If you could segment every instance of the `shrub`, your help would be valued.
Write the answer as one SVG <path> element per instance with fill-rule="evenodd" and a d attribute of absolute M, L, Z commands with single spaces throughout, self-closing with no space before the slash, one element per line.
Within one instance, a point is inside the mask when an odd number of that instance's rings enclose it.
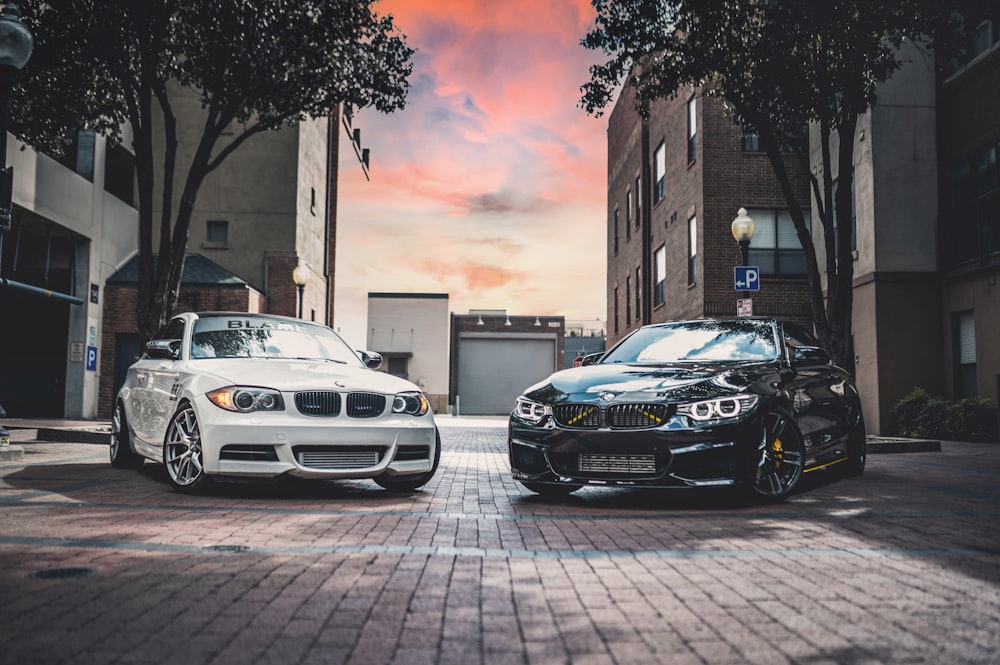
<path fill-rule="evenodd" d="M 896 435 L 915 438 L 927 438 L 969 441 L 996 441 L 998 437 L 997 410 L 987 398 L 976 398 L 951 401 L 931 395 L 923 388 L 917 387 L 895 404 L 892 412 Z"/>

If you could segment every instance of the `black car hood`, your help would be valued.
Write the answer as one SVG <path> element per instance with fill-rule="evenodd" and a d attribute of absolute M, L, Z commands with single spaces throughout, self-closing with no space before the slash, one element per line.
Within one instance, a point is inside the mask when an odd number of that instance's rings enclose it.
<path fill-rule="evenodd" d="M 689 363 L 666 365 L 599 364 L 563 370 L 532 386 L 525 391 L 525 397 L 541 403 L 602 401 L 612 401 L 675 401 L 710 398 L 744 392 L 750 387 L 754 391 L 761 391 L 761 380 L 777 371 L 777 363 L 731 363 L 701 364 Z"/>

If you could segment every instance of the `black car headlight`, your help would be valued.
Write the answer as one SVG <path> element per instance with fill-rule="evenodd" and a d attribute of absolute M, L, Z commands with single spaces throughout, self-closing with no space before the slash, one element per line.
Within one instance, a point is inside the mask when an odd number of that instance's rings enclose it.
<path fill-rule="evenodd" d="M 430 409 L 428 400 L 421 392 L 407 392 L 398 394 L 393 398 L 392 413 L 403 413 L 414 416 L 421 416 L 426 414 Z"/>
<path fill-rule="evenodd" d="M 538 424 L 552 414 L 551 407 L 531 400 L 522 396 L 517 398 L 513 414 L 517 418 L 526 422 L 534 424 Z"/>
<path fill-rule="evenodd" d="M 230 386 L 210 392 L 206 394 L 209 400 L 218 407 L 235 412 L 273 411 L 284 411 L 284 405 L 281 393 L 273 389 L 253 387 Z"/>
<path fill-rule="evenodd" d="M 759 396 L 754 394 L 737 395 L 698 401 L 678 405 L 677 410 L 678 415 L 684 416 L 700 425 L 716 424 L 741 419 L 753 411 L 759 402 Z"/>

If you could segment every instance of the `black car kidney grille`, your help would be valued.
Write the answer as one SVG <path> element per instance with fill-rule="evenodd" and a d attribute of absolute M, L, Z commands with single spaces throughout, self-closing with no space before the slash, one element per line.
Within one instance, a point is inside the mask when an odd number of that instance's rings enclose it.
<path fill-rule="evenodd" d="M 341 408 L 341 397 L 339 393 L 327 391 L 308 391 L 296 393 L 294 397 L 296 406 L 299 411 L 305 415 L 314 416 L 335 416 L 339 415 Z"/>
<path fill-rule="evenodd" d="M 557 424 L 562 427 L 577 429 L 596 429 L 600 427 L 601 417 L 601 410 L 599 406 L 592 404 L 559 404 L 552 407 L 553 416 Z"/>
<path fill-rule="evenodd" d="M 667 419 L 667 406 L 662 404 L 616 404 L 608 407 L 606 413 L 608 427 L 615 429 L 638 429 L 658 427 Z"/>
<path fill-rule="evenodd" d="M 351 393 L 347 395 L 346 406 L 346 412 L 349 417 L 362 418 L 372 418 L 380 416 L 386 408 L 386 398 L 384 395 L 367 393 Z"/>

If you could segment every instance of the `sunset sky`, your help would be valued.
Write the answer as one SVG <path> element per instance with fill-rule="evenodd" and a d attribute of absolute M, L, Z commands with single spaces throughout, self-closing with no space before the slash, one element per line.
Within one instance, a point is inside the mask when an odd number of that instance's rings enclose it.
<path fill-rule="evenodd" d="M 606 226 L 606 117 L 594 118 L 579 108 L 580 87 L 588 78 L 588 67 L 600 56 L 578 44 L 595 19 L 588 0 L 381 0 L 374 5 L 378 14 L 391 14 L 415 54 L 406 108 L 389 116 L 365 109 L 355 115 L 353 126 L 361 129 L 362 146 L 371 149 L 370 182 L 366 179 L 344 132 L 342 136 L 339 183 L 335 326 L 352 345 L 366 344 L 367 292 L 411 292 L 448 293 L 450 311 L 463 315 L 470 309 L 506 309 L 510 315 L 562 315 L 571 320 L 605 320 Z"/>

